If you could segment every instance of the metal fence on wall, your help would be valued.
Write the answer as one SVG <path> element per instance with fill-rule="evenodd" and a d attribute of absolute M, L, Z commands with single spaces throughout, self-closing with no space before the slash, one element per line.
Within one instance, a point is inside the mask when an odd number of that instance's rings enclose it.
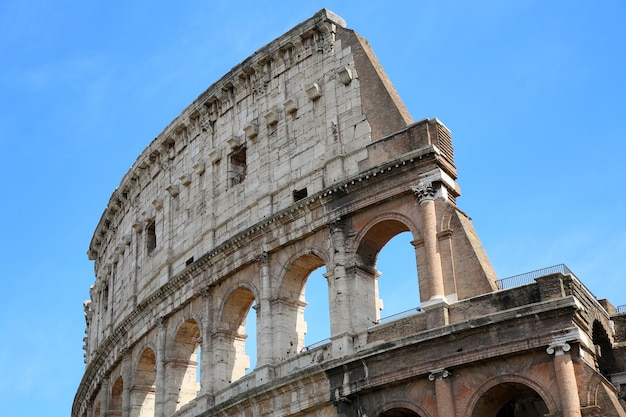
<path fill-rule="evenodd" d="M 564 264 L 560 264 L 548 267 L 505 278 L 495 281 L 499 289 L 507 289 L 532 283 L 536 278 L 556 273 L 561 273 L 565 275 L 570 274 L 575 276 L 571 270 Z"/>

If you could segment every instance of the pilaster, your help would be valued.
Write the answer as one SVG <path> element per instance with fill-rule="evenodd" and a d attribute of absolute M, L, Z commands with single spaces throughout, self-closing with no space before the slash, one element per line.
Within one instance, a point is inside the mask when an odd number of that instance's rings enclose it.
<path fill-rule="evenodd" d="M 122 376 L 123 380 L 122 401 L 122 417 L 130 417 L 131 401 L 131 389 L 132 385 L 131 381 L 132 369 L 131 356 L 131 352 L 129 348 L 125 348 L 122 353 Z"/>
<path fill-rule="evenodd" d="M 269 365 L 273 362 L 273 335 L 272 322 L 271 299 L 270 255 L 269 253 L 264 252 L 255 258 L 260 267 L 261 282 L 260 299 L 257 313 L 260 318 L 259 329 L 257 330 L 258 338 L 257 350 L 258 352 L 258 367 Z"/>
<path fill-rule="evenodd" d="M 202 340 L 200 356 L 200 390 L 198 396 L 212 393 L 213 383 L 212 385 L 213 376 L 211 359 L 213 350 L 213 344 L 211 342 L 210 309 L 211 304 L 210 299 L 211 292 L 210 287 L 205 287 L 200 292 L 202 299 L 202 321 L 203 321 L 200 332 Z"/>
<path fill-rule="evenodd" d="M 329 281 L 332 297 L 333 295 L 331 310 L 331 337 L 348 332 L 352 331 L 352 315 L 350 309 L 350 301 L 351 295 L 349 289 L 346 268 L 346 258 L 344 224 L 340 219 L 336 219 L 328 224 L 330 234 L 333 274 L 326 276 Z"/>
<path fill-rule="evenodd" d="M 429 380 L 435 382 L 435 389 L 438 417 L 455 417 L 454 402 L 450 378 L 451 374 L 448 370 L 442 368 L 431 371 L 429 375 Z"/>
<path fill-rule="evenodd" d="M 157 321 L 158 330 L 156 360 L 156 381 L 155 404 L 155 417 L 165 417 L 165 405 L 167 401 L 169 387 L 166 387 L 165 362 L 166 360 L 166 327 L 167 321 L 165 317 L 160 317 Z"/>
<path fill-rule="evenodd" d="M 101 396 L 101 404 L 100 417 L 108 417 L 108 408 L 109 410 L 108 402 L 110 394 L 110 373 L 107 373 L 104 377 L 102 382 L 101 391 L 102 395 Z"/>

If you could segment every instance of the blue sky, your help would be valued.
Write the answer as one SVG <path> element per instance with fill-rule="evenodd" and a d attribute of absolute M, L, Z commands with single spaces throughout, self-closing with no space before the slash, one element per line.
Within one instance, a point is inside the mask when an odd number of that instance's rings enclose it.
<path fill-rule="evenodd" d="M 626 198 L 623 193 L 626 128 L 626 4 L 622 1 L 419 1 L 306 1 L 202 1 L 154 2 L 150 1 L 0 0 L 0 144 L 5 156 L 0 168 L 3 187 L 0 223 L 2 298 L 0 305 L 0 401 L 6 416 L 67 416 L 82 374 L 83 302 L 94 279 L 93 266 L 85 254 L 94 229 L 114 188 L 145 146 L 199 94 L 241 60 L 325 6 L 343 17 L 349 26 L 367 38 L 415 120 L 437 116 L 452 130 L 462 195 L 457 204 L 470 215 L 498 274 L 503 277 L 565 262 L 599 298 L 608 298 L 616 305 L 626 304 L 624 285 L 626 266 Z M 407 270 L 383 271 L 384 276 L 413 273 Z M 403 305 L 388 297 L 385 306 Z"/>

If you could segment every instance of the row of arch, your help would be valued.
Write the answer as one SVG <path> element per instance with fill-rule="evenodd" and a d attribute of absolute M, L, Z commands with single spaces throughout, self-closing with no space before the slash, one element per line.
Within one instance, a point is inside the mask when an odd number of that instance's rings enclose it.
<path fill-rule="evenodd" d="M 129 373 L 122 369 L 110 380 L 108 389 L 100 395 L 92 416 L 101 417 L 102 404 L 107 404 L 108 414 L 112 416 L 122 415 L 122 405 L 126 404 L 130 417 L 152 417 L 159 401 L 166 415 L 171 415 L 194 399 L 202 389 L 216 391 L 239 379 L 253 369 L 258 360 L 267 359 L 268 352 L 262 353 L 256 348 L 266 340 L 259 313 L 262 295 L 252 282 L 240 282 L 220 295 L 214 319 L 202 315 L 202 308 L 194 308 L 195 313 L 174 320 L 159 327 L 159 336 L 151 338 L 140 353 L 135 353 Z M 273 344 L 285 346 L 281 354 L 272 358 L 274 363 L 300 353 L 305 345 L 305 334 L 314 333 L 314 338 L 307 337 L 307 342 L 316 342 L 331 335 L 329 315 L 331 291 L 323 273 L 328 261 L 325 255 L 315 250 L 309 250 L 294 259 L 284 270 L 281 288 L 273 302 L 274 313 L 278 310 L 288 317 L 272 330 Z M 419 296 L 415 250 L 411 243 L 414 235 L 396 221 L 386 220 L 382 229 L 387 230 L 378 246 L 382 245 L 371 262 L 383 270 L 389 284 L 395 275 L 394 285 L 383 286 L 383 291 L 379 291 L 378 284 L 379 273 L 374 274 L 378 309 L 383 307 L 380 297 L 389 294 L 388 315 L 419 305 Z M 159 342 L 160 335 L 171 331 L 174 337 L 163 342 Z M 304 314 L 313 310 L 307 317 L 316 317 L 307 324 Z M 214 323 L 212 329 L 207 329 L 208 323 Z M 175 330 L 174 321 L 180 323 Z M 202 355 L 202 346 L 207 350 Z"/>
<path fill-rule="evenodd" d="M 510 379 L 509 381 L 496 383 L 489 381 L 479 390 L 475 394 L 471 404 L 471 413 L 463 414 L 472 417 L 541 417 L 555 411 L 557 407 L 549 394 L 531 381 L 514 375 L 509 378 L 498 377 L 497 380 Z M 129 417 L 155 416 L 155 386 L 156 376 L 151 368 L 155 366 L 154 352 L 148 349 L 142 355 L 137 367 L 137 376 L 138 380 L 133 389 L 130 399 Z M 395 399 L 387 402 L 376 410 L 375 415 L 379 417 L 432 417 L 426 408 L 413 401 Z M 123 380 L 120 375 L 115 381 L 112 387 L 107 415 L 114 417 L 122 416 L 123 390 Z M 182 392 L 176 393 L 172 390 L 168 395 L 176 400 L 176 406 L 169 410 L 166 409 L 164 415 L 172 415 L 181 408 L 181 401 L 190 396 L 192 392 Z M 93 417 L 99 417 L 103 415 L 102 404 L 98 402 L 94 411 Z M 187 374 L 180 374 L 182 378 L 190 376 Z"/>
<path fill-rule="evenodd" d="M 100 411 L 106 409 L 111 416 L 147 417 L 155 415 L 157 408 L 165 411 L 162 415 L 171 415 L 194 399 L 200 392 L 215 393 L 242 377 L 250 367 L 251 352 L 245 348 L 249 333 L 245 328 L 251 312 L 256 314 L 256 338 L 261 345 L 255 354 L 262 364 L 275 364 L 299 353 L 304 345 L 304 336 L 308 331 L 304 316 L 307 300 L 304 292 L 313 272 L 334 262 L 321 249 L 315 250 L 309 241 L 290 254 L 285 253 L 273 272 L 277 281 L 269 297 L 263 293 L 263 268 L 269 268 L 270 261 L 261 259 L 226 285 L 216 285 L 213 291 L 191 300 L 189 305 L 167 318 L 152 332 L 136 342 L 131 356 L 118 370 L 114 370 L 106 385 L 97 396 L 93 414 L 87 412 L 84 417 L 101 417 Z M 403 259 L 416 258 L 416 248 L 406 241 L 415 238 L 411 232 L 402 234 L 409 228 L 399 220 L 386 217 L 365 229 L 353 254 L 364 264 L 377 267 L 381 250 L 401 235 L 407 254 L 398 254 L 394 249 L 394 255 Z M 376 308 L 380 307 L 378 296 L 378 275 L 374 267 L 369 273 L 354 278 L 368 280 L 365 286 L 376 295 Z M 610 351 L 610 341 L 599 323 L 594 323 L 594 343 Z M 512 397 L 497 410 L 497 417 L 513 416 L 504 407 L 521 408 L 523 401 L 517 397 Z M 327 270 L 328 286 L 327 296 L 331 300 L 332 273 Z M 498 394 L 505 397 L 521 390 L 515 387 Z M 337 247 L 331 244 L 324 249 L 330 254 Z M 414 305 L 419 304 L 419 294 L 413 292 Z M 268 311 L 268 302 L 272 316 L 262 317 L 262 313 Z M 320 236 L 320 241 L 329 242 L 328 236 Z M 254 280 L 246 280 L 245 275 L 254 276 Z M 599 366 L 608 370 L 610 363 Z M 263 327 L 272 321 L 272 328 Z M 331 335 L 338 334 L 331 329 Z"/>
<path fill-rule="evenodd" d="M 542 417 L 549 414 L 549 408 L 546 402 L 538 392 L 530 386 L 519 382 L 504 382 L 492 386 L 487 389 L 477 398 L 470 414 L 464 414 L 473 417 Z M 425 408 L 413 402 L 404 400 L 395 400 L 384 404 L 374 415 L 381 417 L 430 417 L 431 415 Z"/>
<path fill-rule="evenodd" d="M 118 375 L 113 382 L 109 393 L 105 392 L 104 395 L 108 395 L 107 402 L 107 416 L 123 416 L 123 406 L 126 402 L 131 417 L 155 416 L 156 401 L 159 394 L 164 396 L 163 401 L 165 415 L 171 415 L 195 398 L 200 388 L 198 363 L 200 348 L 198 341 L 200 335 L 198 326 L 192 319 L 182 325 L 176 336 L 170 354 L 164 365 L 169 376 L 162 393 L 157 394 L 157 370 L 159 366 L 156 352 L 151 348 L 144 348 L 134 368 L 132 386 L 126 390 L 127 401 L 125 398 L 125 383 L 123 375 Z M 93 417 L 99 417 L 103 415 L 102 400 L 97 403 Z"/>

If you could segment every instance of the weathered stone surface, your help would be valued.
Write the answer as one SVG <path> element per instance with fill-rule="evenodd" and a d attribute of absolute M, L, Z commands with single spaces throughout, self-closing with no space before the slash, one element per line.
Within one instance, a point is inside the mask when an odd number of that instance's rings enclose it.
<path fill-rule="evenodd" d="M 509 408 L 526 409 L 526 416 L 582 414 L 625 415 L 609 378 L 624 384 L 624 317 L 599 303 L 571 273 L 550 273 L 503 291 L 469 218 L 455 205 L 459 194 L 450 131 L 437 119 L 414 123 L 367 43 L 332 12 L 323 10 L 247 58 L 198 97 L 143 152 L 115 190 L 90 243 L 89 258 L 95 261 L 95 281 L 86 304 L 85 372 L 72 408 L 72 417 L 225 416 L 351 415 L 366 416 L 478 416 L 513 415 Z M 411 232 L 418 266 L 420 311 L 394 321 L 380 323 L 376 260 L 381 249 L 395 234 Z M 329 295 L 331 340 L 304 350 L 304 286 L 310 272 L 324 266 Z M 245 320 L 252 307 L 257 315 L 257 352 L 245 352 Z M 256 368 L 246 376 L 251 354 L 256 356 Z"/>

